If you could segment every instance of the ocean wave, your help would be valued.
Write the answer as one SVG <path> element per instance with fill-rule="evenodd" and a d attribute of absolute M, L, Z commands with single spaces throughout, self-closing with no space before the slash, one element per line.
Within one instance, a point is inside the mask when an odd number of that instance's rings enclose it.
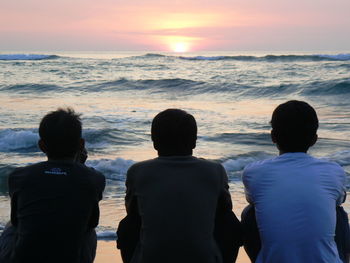
<path fill-rule="evenodd" d="M 252 152 L 245 154 L 241 155 L 233 156 L 222 161 L 222 165 L 223 165 L 228 174 L 242 171 L 245 167 L 253 162 L 260 161 L 272 158 L 277 156 L 264 152 Z M 342 167 L 350 165 L 350 150 L 342 150 L 344 151 L 335 152 L 329 155 L 321 157 L 319 158 L 326 160 L 338 163 Z"/>
<path fill-rule="evenodd" d="M 350 150 L 343 150 L 345 151 L 336 152 L 325 157 L 325 159 L 335 162 L 342 166 L 349 166 L 350 164 Z"/>
<path fill-rule="evenodd" d="M 250 62 L 248 61 L 275 62 L 280 61 L 284 62 L 311 61 L 350 61 L 350 54 L 346 54 L 328 55 L 323 55 L 269 55 L 258 57 L 260 56 L 246 56 L 242 55 L 236 56 L 192 56 L 194 57 L 186 56 L 182 56 L 178 57 L 179 59 L 195 61 L 209 61 L 228 60 L 245 61 Z"/>
<path fill-rule="evenodd" d="M 232 157 L 231 157 L 222 162 L 222 164 L 228 174 L 241 171 L 249 164 L 253 163 L 254 162 L 271 158 L 275 155 L 273 155 L 263 152 L 251 152 L 243 155 L 239 155 Z"/>
<path fill-rule="evenodd" d="M 21 151 L 31 152 L 35 152 L 39 150 L 37 146 L 37 143 L 39 138 L 38 133 L 34 131 L 34 129 L 23 130 L 11 129 L 7 129 L 3 130 L 0 130 L 0 152 L 12 152 L 16 151 L 23 152 Z"/>
<path fill-rule="evenodd" d="M 319 96 L 330 95 L 341 95 L 350 94 L 350 79 L 335 79 L 337 80 L 332 80 L 320 82 L 315 82 L 305 85 L 305 87 L 300 90 L 300 94 L 305 95 Z"/>
<path fill-rule="evenodd" d="M 228 93 L 235 96 L 252 97 L 283 97 L 287 95 L 299 95 L 312 96 L 317 95 L 321 96 L 328 95 L 340 95 L 350 93 L 350 79 L 337 79 L 300 84 L 301 83 L 289 84 L 282 84 L 274 86 L 266 86 L 256 85 L 256 86 L 225 82 L 223 83 L 212 83 L 201 81 L 180 78 L 168 79 L 157 79 L 135 80 L 131 80 L 124 78 L 122 78 L 115 81 L 104 82 L 87 88 L 86 91 L 91 92 L 112 91 L 143 90 L 155 93 L 170 93 L 174 92 L 181 96 L 211 93 Z"/>
<path fill-rule="evenodd" d="M 125 176 L 127 171 L 131 165 L 135 163 L 136 162 L 132 160 L 128 160 L 121 158 L 117 158 L 113 160 L 109 159 L 91 160 L 87 160 L 87 165 L 92 167 L 97 170 L 103 173 L 108 179 L 120 181 L 125 181 Z"/>
<path fill-rule="evenodd" d="M 13 60 L 41 60 L 56 59 L 60 57 L 56 55 L 32 54 L 0 54 L 0 60 L 12 61 Z"/>
<path fill-rule="evenodd" d="M 221 60 L 225 60 L 234 59 L 238 60 L 243 57 L 246 59 L 250 58 L 249 57 L 249 56 L 244 57 L 245 56 L 197 56 L 191 57 L 181 56 L 178 58 L 185 60 L 206 60 L 210 61 Z M 253 58 L 255 57 L 250 57 Z"/>
<path fill-rule="evenodd" d="M 332 60 L 349 61 L 350 59 L 350 54 L 344 53 L 346 54 L 342 54 L 330 55 L 325 54 L 315 55 L 322 58 L 324 58 Z"/>
<path fill-rule="evenodd" d="M 180 78 L 168 79 L 157 79 L 135 80 L 130 80 L 125 78 L 121 78 L 114 81 L 104 82 L 97 85 L 92 86 L 86 91 L 94 91 L 96 92 L 122 90 L 120 91 L 129 90 L 149 90 L 157 92 L 158 91 L 175 92 L 180 90 L 185 91 L 191 88 L 191 92 L 198 86 L 205 84 L 205 82 L 189 80 Z"/>
<path fill-rule="evenodd" d="M 102 148 L 104 148 L 111 144 L 118 145 L 130 145 L 138 143 L 144 139 L 139 136 L 132 131 L 128 132 L 114 128 L 115 129 L 109 128 L 102 129 L 84 129 L 82 135 L 85 140 L 87 144 L 87 149 L 92 150 Z"/>
<path fill-rule="evenodd" d="M 143 56 L 141 57 L 155 58 L 164 57 L 168 57 L 165 55 L 154 53 L 148 53 Z"/>
<path fill-rule="evenodd" d="M 97 236 L 98 240 L 116 240 L 117 238 L 117 236 L 116 231 L 97 231 Z"/>
<path fill-rule="evenodd" d="M 150 93 L 165 93 L 170 95 L 175 94 L 178 96 L 188 96 L 200 94 L 220 94 L 224 93 L 228 96 L 241 97 L 259 97 L 280 98 L 289 95 L 315 96 L 342 95 L 350 94 L 350 79 L 337 79 L 322 81 L 318 81 L 307 83 L 282 84 L 274 86 L 254 85 L 250 85 L 226 82 L 222 83 L 214 83 L 180 78 L 166 79 L 153 79 L 133 80 L 121 78 L 114 81 L 101 82 L 101 83 L 88 86 L 84 85 L 77 86 L 73 88 L 67 88 L 55 85 L 41 84 L 20 84 L 0 87 L 0 91 L 22 94 L 46 94 L 64 92 L 75 92 L 94 93 L 111 92 L 115 93 L 129 91 L 144 91 Z"/>
<path fill-rule="evenodd" d="M 199 137 L 202 139 L 206 141 L 215 141 L 223 143 L 227 142 L 230 143 L 234 142 L 235 144 L 254 145 L 260 145 L 267 146 L 271 145 L 270 134 L 268 133 L 223 133 L 221 134 L 216 134 L 215 136 L 211 137 Z"/>
<path fill-rule="evenodd" d="M 0 89 L 0 90 L 10 92 L 12 92 L 24 94 L 33 94 L 51 92 L 61 92 L 64 88 L 60 86 L 56 85 L 48 84 L 18 84 L 16 85 L 5 86 L 1 88 Z"/>
<path fill-rule="evenodd" d="M 119 145 L 131 145 L 137 143 L 144 140 L 142 137 L 132 132 L 128 132 L 126 137 L 126 132 L 116 129 L 83 129 L 83 138 L 85 139 L 87 148 L 89 151 L 93 151 L 107 148 L 110 144 Z M 7 129 L 3 130 L 0 130 L 0 152 L 18 152 L 23 153 L 34 152 L 38 152 L 39 150 L 37 143 L 39 139 L 39 135 L 37 129 Z"/>

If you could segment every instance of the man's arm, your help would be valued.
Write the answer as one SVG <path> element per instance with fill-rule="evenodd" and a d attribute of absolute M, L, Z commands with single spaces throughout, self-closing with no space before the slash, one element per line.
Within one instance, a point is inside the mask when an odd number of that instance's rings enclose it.
<path fill-rule="evenodd" d="M 254 204 L 253 197 L 251 191 L 251 187 L 250 183 L 252 179 L 251 176 L 248 171 L 246 167 L 243 171 L 242 177 L 242 181 L 244 185 L 244 190 L 246 199 L 248 203 L 253 205 Z"/>
<path fill-rule="evenodd" d="M 137 199 L 134 193 L 134 187 L 132 179 L 132 169 L 129 169 L 127 173 L 126 186 L 126 192 L 125 203 L 127 215 L 125 218 L 123 218 L 119 224 L 117 232 L 117 248 L 120 249 L 122 258 L 124 263 L 130 262 L 137 245 L 139 241 L 141 228 L 141 218 L 139 214 L 138 209 Z"/>
<path fill-rule="evenodd" d="M 20 181 L 16 180 L 15 172 L 16 174 L 17 169 L 11 173 L 8 178 L 8 183 L 9 193 L 11 200 L 11 210 L 10 219 L 11 223 L 13 226 L 17 226 L 18 221 L 17 217 L 17 213 L 18 203 L 17 205 L 18 200 L 17 196 L 18 194 Z"/>
<path fill-rule="evenodd" d="M 229 191 L 228 178 L 225 170 L 222 166 L 221 170 L 221 174 L 222 180 L 221 190 L 218 202 L 217 210 L 217 214 L 223 213 L 232 212 L 232 203 L 231 196 Z"/>
<path fill-rule="evenodd" d="M 11 223 L 13 226 L 17 226 L 17 200 L 17 196 L 15 193 L 11 198 L 11 212 L 10 219 Z"/>
<path fill-rule="evenodd" d="M 340 190 L 339 195 L 336 201 L 336 217 L 337 219 L 335 233 L 335 242 L 336 242 L 339 254 L 343 260 L 348 263 L 350 262 L 350 232 L 348 215 L 344 209 L 341 205 L 346 201 L 346 196 L 347 196 L 345 184 L 346 184 L 346 179 L 345 172 L 342 167 L 338 166 L 339 173 L 338 173 L 340 180 L 340 184 L 339 186 Z"/>
<path fill-rule="evenodd" d="M 101 201 L 103 197 L 103 193 L 105 186 L 105 178 L 101 173 L 97 172 L 96 176 L 98 180 L 96 180 L 96 186 L 98 189 L 96 190 L 97 194 L 97 199 L 94 205 L 90 218 L 88 226 L 91 228 L 94 228 L 98 226 L 99 222 L 100 213 L 99 206 L 99 201 Z"/>
<path fill-rule="evenodd" d="M 214 236 L 217 243 L 221 251 L 224 263 L 229 262 L 235 262 L 237 257 L 239 248 L 242 244 L 242 230 L 241 225 L 239 221 L 235 215 L 232 210 L 232 203 L 231 196 L 229 191 L 228 178 L 225 170 L 221 165 L 221 174 L 222 180 L 221 191 L 218 200 L 216 214 Z"/>
<path fill-rule="evenodd" d="M 137 197 L 135 194 L 135 189 L 134 172 L 134 168 L 132 165 L 127 172 L 126 179 L 126 184 L 125 182 L 126 188 L 125 204 L 127 215 L 138 216 L 139 216 L 138 205 L 137 201 Z"/>

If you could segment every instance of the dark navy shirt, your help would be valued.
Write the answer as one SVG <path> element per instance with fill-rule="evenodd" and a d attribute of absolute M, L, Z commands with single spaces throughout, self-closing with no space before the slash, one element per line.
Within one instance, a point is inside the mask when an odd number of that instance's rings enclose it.
<path fill-rule="evenodd" d="M 11 199 L 11 222 L 18 229 L 12 258 L 14 262 L 79 262 L 81 245 L 86 233 L 98 225 L 99 217 L 99 209 L 98 202 L 102 199 L 102 195 L 105 185 L 105 179 L 102 174 L 82 164 L 68 161 L 48 161 L 17 169 L 9 176 L 9 191 Z"/>

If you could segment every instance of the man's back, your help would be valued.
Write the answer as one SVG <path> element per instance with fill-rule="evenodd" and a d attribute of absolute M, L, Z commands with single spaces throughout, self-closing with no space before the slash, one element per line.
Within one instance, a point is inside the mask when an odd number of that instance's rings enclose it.
<path fill-rule="evenodd" d="M 139 163 L 130 168 L 127 179 L 127 189 L 126 204 L 128 213 L 139 212 L 142 222 L 141 231 L 141 239 L 132 261 L 133 262 L 221 262 L 221 257 L 214 238 L 214 225 L 216 213 L 219 209 L 231 211 L 232 207 L 230 196 L 228 190 L 226 173 L 221 165 L 189 156 L 160 157 L 152 160 Z"/>
<path fill-rule="evenodd" d="M 81 164 L 69 161 L 48 161 L 15 170 L 9 177 L 9 190 L 12 204 L 11 215 L 12 224 L 17 228 L 16 244 L 13 253 L 13 262 L 79 262 L 81 245 L 87 232 L 97 226 L 99 215 L 98 202 L 102 197 L 105 182 L 103 175 Z"/>
<path fill-rule="evenodd" d="M 340 202 L 343 194 L 343 187 L 345 178 L 343 170 L 337 164 L 313 158 L 305 153 L 285 153 L 274 159 L 256 163 L 246 168 L 243 175 L 243 180 L 246 188 L 248 200 L 255 204 L 256 215 L 262 243 L 262 248 L 256 262 L 294 262 L 303 263 L 340 262 L 334 239 L 336 220 L 336 204 Z"/>

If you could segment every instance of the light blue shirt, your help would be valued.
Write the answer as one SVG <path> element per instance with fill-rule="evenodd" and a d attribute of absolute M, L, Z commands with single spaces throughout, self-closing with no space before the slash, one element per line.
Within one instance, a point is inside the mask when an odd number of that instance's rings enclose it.
<path fill-rule="evenodd" d="M 285 153 L 275 158 L 254 163 L 246 167 L 243 173 L 243 181 L 248 202 L 255 205 L 257 222 L 262 242 L 262 248 L 255 263 L 341 263 L 334 239 L 336 223 L 336 205 L 342 203 L 345 186 L 345 174 L 343 169 L 336 163 L 314 158 L 304 153 Z"/>

